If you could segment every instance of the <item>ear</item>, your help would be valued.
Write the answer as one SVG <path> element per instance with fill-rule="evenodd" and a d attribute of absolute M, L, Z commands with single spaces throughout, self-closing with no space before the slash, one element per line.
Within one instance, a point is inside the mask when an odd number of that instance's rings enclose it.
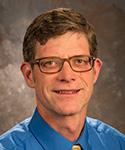
<path fill-rule="evenodd" d="M 28 62 L 24 62 L 22 63 L 20 68 L 24 77 L 25 81 L 30 88 L 34 88 L 35 87 L 33 77 L 33 72 L 31 67 L 29 63 Z"/>
<path fill-rule="evenodd" d="M 94 65 L 94 78 L 93 83 L 96 83 L 97 80 L 99 75 L 102 64 L 101 60 L 98 58 L 96 58 Z"/>

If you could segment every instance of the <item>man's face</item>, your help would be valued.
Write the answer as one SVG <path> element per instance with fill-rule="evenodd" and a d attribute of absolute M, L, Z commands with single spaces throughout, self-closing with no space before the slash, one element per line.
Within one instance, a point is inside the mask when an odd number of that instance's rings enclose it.
<path fill-rule="evenodd" d="M 95 81 L 94 77 L 95 75 L 94 71 L 93 69 L 87 72 L 81 72 L 83 73 L 75 72 L 73 71 L 69 65 L 68 62 L 64 62 L 63 68 L 60 72 L 53 74 L 48 74 L 42 73 L 39 69 L 38 65 L 34 65 L 33 75 L 34 77 L 34 85 L 36 93 L 36 96 L 38 108 L 41 108 L 42 111 L 47 113 L 50 112 L 54 114 L 63 115 L 71 115 L 79 113 L 83 110 L 84 106 L 89 102 L 93 89 L 93 85 Z M 67 58 L 71 57 L 75 55 L 90 55 L 89 49 L 89 45 L 87 39 L 84 34 L 82 34 L 69 32 L 65 34 L 56 38 L 51 38 L 45 45 L 41 45 L 37 42 L 37 49 L 35 59 L 36 59 L 44 57 L 55 56 L 63 58 Z"/>

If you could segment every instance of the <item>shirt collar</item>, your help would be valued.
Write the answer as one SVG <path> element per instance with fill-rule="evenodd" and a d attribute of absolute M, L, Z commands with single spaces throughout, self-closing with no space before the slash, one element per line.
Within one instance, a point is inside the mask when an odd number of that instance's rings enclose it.
<path fill-rule="evenodd" d="M 50 126 L 46 123 L 40 115 L 37 109 L 37 107 L 33 115 L 29 124 L 29 129 L 30 131 L 36 139 L 41 146 L 45 148 L 43 149 L 60 150 L 58 149 L 62 150 L 67 149 L 65 150 L 72 149 L 72 146 L 76 144 L 80 144 L 85 150 L 88 149 L 89 142 L 88 139 L 88 133 L 87 129 L 86 120 L 85 122 L 84 129 L 81 134 L 78 140 L 74 142 L 69 141 L 69 140 L 64 137 L 59 133 L 56 131 Z"/>
<path fill-rule="evenodd" d="M 73 143 L 75 144 L 80 144 L 84 150 L 90 150 L 90 143 L 89 139 L 88 128 L 87 119 L 85 119 L 85 122 L 83 130 L 81 133 L 81 134 L 78 140 Z"/>

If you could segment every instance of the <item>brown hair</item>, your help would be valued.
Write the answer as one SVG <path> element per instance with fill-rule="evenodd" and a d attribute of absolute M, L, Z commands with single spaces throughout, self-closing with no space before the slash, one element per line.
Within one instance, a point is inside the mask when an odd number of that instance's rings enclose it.
<path fill-rule="evenodd" d="M 35 46 L 36 48 L 36 43 L 38 42 L 42 45 L 46 44 L 47 42 L 50 38 L 62 35 L 69 31 L 78 32 L 84 32 L 88 40 L 89 44 L 90 55 L 97 57 L 98 54 L 97 43 L 96 35 L 94 29 L 91 24 L 89 24 L 82 14 L 77 13 L 71 9 L 67 8 L 59 8 L 57 9 L 51 10 L 47 12 L 43 13 L 36 18 L 35 19 L 30 25 L 27 29 L 24 39 L 23 46 L 23 51 L 24 61 L 26 61 L 28 62 L 34 59 L 35 57 L 36 51 Z"/>

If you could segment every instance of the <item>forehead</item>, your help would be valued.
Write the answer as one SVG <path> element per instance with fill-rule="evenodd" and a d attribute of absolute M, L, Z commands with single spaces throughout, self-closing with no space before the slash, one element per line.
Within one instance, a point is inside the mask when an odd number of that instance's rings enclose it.
<path fill-rule="evenodd" d="M 67 32 L 66 34 L 56 37 L 49 39 L 45 45 L 39 45 L 41 44 L 37 42 L 36 53 L 36 58 L 52 56 L 65 57 L 70 57 L 74 55 L 87 55 L 91 54 L 89 52 L 89 46 L 87 38 L 84 33 L 79 33 Z"/>

